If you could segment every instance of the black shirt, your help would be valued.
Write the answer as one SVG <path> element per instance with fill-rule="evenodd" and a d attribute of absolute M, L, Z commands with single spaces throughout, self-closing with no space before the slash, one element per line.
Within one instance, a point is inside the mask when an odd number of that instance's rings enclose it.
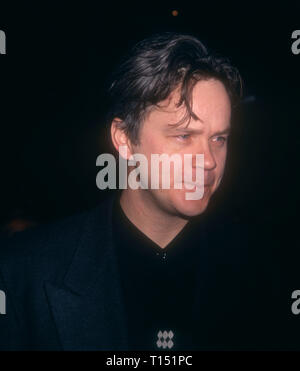
<path fill-rule="evenodd" d="M 248 228 L 221 214 L 211 217 L 204 213 L 190 220 L 177 236 L 163 250 L 133 225 L 121 209 L 118 198 L 116 198 L 113 215 L 113 229 L 118 261 L 121 277 L 121 283 L 127 318 L 130 350 L 226 350 L 272 349 L 273 344 L 278 343 L 279 329 L 274 319 L 276 315 L 276 307 L 271 305 L 274 282 L 273 274 L 269 273 L 269 264 L 265 262 L 261 248 L 266 246 L 253 232 L 250 239 Z"/>
<path fill-rule="evenodd" d="M 191 349 L 193 340 L 192 332 L 194 327 L 195 315 L 196 264 L 202 233 L 201 226 L 197 225 L 197 244 L 192 237 L 192 231 L 196 228 L 193 222 L 189 222 L 180 232 L 165 248 L 161 248 L 131 223 L 124 213 L 119 202 L 119 198 L 116 198 L 113 216 L 113 227 L 115 243 L 120 270 L 123 295 L 128 323 L 129 345 L 131 350 L 178 350 Z M 202 243 L 201 249 L 205 248 Z"/>

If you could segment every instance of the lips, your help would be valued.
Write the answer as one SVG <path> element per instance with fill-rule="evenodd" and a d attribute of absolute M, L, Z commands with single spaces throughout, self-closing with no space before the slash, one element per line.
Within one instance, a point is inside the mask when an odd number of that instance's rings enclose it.
<path fill-rule="evenodd" d="M 188 184 L 198 188 L 202 187 L 201 186 L 200 184 L 190 183 L 182 183 L 184 184 Z M 212 186 L 213 183 L 207 183 L 209 184 L 204 184 L 204 187 L 208 187 Z"/>
<path fill-rule="evenodd" d="M 200 184 L 196 184 L 193 182 L 183 182 L 183 185 L 187 184 L 199 188 L 202 186 L 204 186 L 206 188 L 210 187 L 214 185 L 214 179 L 213 181 L 209 181 L 205 183 L 203 184 L 205 185 Z"/>

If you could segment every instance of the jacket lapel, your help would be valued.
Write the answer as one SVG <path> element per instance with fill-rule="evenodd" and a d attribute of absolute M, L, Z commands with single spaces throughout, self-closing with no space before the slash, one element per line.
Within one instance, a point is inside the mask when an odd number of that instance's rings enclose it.
<path fill-rule="evenodd" d="M 101 204 L 95 211 L 88 215 L 85 227 L 71 265 L 68 270 L 62 285 L 47 282 L 45 288 L 49 303 L 56 325 L 61 345 L 64 350 L 126 350 L 128 346 L 126 320 L 121 294 L 119 274 L 114 250 L 112 234 L 112 208 L 114 198 L 110 197 L 107 201 Z"/>

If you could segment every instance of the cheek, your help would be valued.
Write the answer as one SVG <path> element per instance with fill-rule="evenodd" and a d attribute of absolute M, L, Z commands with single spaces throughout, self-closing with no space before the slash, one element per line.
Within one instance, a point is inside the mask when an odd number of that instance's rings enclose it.
<path fill-rule="evenodd" d="M 216 154 L 215 155 L 215 159 L 216 157 L 217 164 L 219 168 L 224 168 L 226 162 L 227 154 L 227 146 L 224 147 L 218 150 Z"/>
<path fill-rule="evenodd" d="M 169 140 L 163 136 L 161 134 L 154 131 L 147 131 L 147 133 L 144 133 L 143 139 L 138 147 L 137 146 L 136 152 L 142 153 L 145 154 L 149 161 L 150 161 L 152 153 L 153 154 L 169 154 L 177 153 L 182 154 L 177 150 L 179 149 L 174 150 Z"/>
<path fill-rule="evenodd" d="M 151 154 L 159 154 L 164 152 L 164 142 L 159 136 L 154 133 L 150 131 L 145 135 L 144 136 L 138 149 L 140 153 L 144 153 L 147 157 L 149 156 L 150 158 Z"/>
<path fill-rule="evenodd" d="M 216 156 L 217 167 L 216 168 L 217 173 L 217 177 L 219 180 L 220 181 L 223 176 L 225 168 L 226 160 L 227 150 L 224 150 Z"/>
<path fill-rule="evenodd" d="M 219 161 L 219 167 L 222 173 L 224 172 L 224 170 L 226 162 L 226 155 L 224 156 L 222 156 Z"/>

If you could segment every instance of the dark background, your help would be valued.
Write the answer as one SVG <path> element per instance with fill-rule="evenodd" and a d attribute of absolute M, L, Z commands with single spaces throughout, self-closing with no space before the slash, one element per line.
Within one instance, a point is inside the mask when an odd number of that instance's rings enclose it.
<path fill-rule="evenodd" d="M 143 38 L 160 31 L 175 31 L 194 34 L 211 49 L 228 56 L 239 69 L 244 79 L 246 101 L 235 128 L 228 160 L 228 169 L 221 189 L 210 205 L 211 210 L 215 205 L 251 223 L 257 223 L 282 230 L 288 240 L 292 226 L 297 227 L 298 212 L 299 122 L 300 55 L 293 55 L 291 50 L 293 30 L 300 29 L 300 6 L 286 2 L 282 6 L 272 4 L 265 8 L 250 2 L 241 2 L 235 7 L 214 3 L 210 6 L 199 1 L 119 3 L 46 1 L 12 3 L 0 1 L 0 29 L 5 31 L 7 39 L 7 55 L 0 55 L 0 73 L 1 167 L 0 220 L 2 227 L 18 216 L 43 223 L 93 207 L 107 194 L 97 189 L 95 181 L 97 172 L 96 157 L 107 150 L 104 127 L 104 119 L 107 108 L 105 89 L 109 73 L 129 46 Z M 172 16 L 172 10 L 178 10 L 178 16 Z"/>

